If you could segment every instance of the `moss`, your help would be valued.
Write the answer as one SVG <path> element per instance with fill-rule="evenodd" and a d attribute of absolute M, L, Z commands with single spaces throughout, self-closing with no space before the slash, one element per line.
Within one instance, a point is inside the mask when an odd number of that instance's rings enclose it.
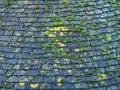
<path fill-rule="evenodd" d="M 33 39 L 35 39 L 35 36 L 33 35 L 30 37 Z"/>
<path fill-rule="evenodd" d="M 4 81 L 3 86 L 7 86 L 8 84 L 9 83 L 5 82 Z"/>
<path fill-rule="evenodd" d="M 82 30 L 81 34 L 80 32 L 81 36 L 87 36 L 88 34 L 87 30 Z"/>
<path fill-rule="evenodd" d="M 60 54 L 61 54 L 61 52 L 60 48 L 54 48 L 55 53 Z"/>
<path fill-rule="evenodd" d="M 81 7 L 82 5 L 82 3 L 80 2 L 78 2 L 78 6 Z"/>
<path fill-rule="evenodd" d="M 59 17 L 55 17 L 57 18 L 53 18 L 53 22 L 51 23 L 50 27 L 60 26 L 64 26 L 63 25 L 65 21 Z"/>
<path fill-rule="evenodd" d="M 65 19 L 69 20 L 74 18 L 74 16 L 72 15 L 70 15 L 65 17 L 67 18 Z"/>
<path fill-rule="evenodd" d="M 107 35 L 106 38 L 106 39 L 108 42 L 112 41 L 112 39 L 111 35 Z"/>
<path fill-rule="evenodd" d="M 12 5 L 10 4 L 10 0 L 6 0 L 4 4 L 5 7 Z"/>
<path fill-rule="evenodd" d="M 120 61 L 120 56 L 117 56 L 117 60 Z"/>
<path fill-rule="evenodd" d="M 64 57 L 68 55 L 64 52 L 62 52 L 61 55 L 62 56 Z"/>
<path fill-rule="evenodd" d="M 79 57 L 75 54 L 71 54 L 70 57 L 71 58 L 75 60 L 79 59 L 77 58 Z"/>
<path fill-rule="evenodd" d="M 67 0 L 62 0 L 62 4 L 63 4 L 67 6 L 68 5 Z"/>
<path fill-rule="evenodd" d="M 114 74 L 112 73 L 114 72 L 109 72 L 110 75 Z"/>
<path fill-rule="evenodd" d="M 7 31 L 12 33 L 14 31 L 11 29 L 7 29 L 9 30 Z"/>
<path fill-rule="evenodd" d="M 97 6 L 95 3 L 93 7 L 96 8 Z"/>
<path fill-rule="evenodd" d="M 46 6 L 45 10 L 48 11 L 49 10 L 49 6 Z"/>
<path fill-rule="evenodd" d="M 84 6 L 86 7 L 89 6 L 89 2 L 84 2 Z"/>
<path fill-rule="evenodd" d="M 39 8 L 39 6 L 38 5 L 34 5 L 33 9 L 34 7 L 34 10 L 38 10 Z"/>
<path fill-rule="evenodd" d="M 42 45 L 42 49 L 45 50 L 49 49 L 50 45 L 51 44 L 47 43 Z"/>
<path fill-rule="evenodd" d="M 103 48 L 103 50 L 102 48 L 103 53 L 108 54 L 109 53 L 108 50 Z"/>
<path fill-rule="evenodd" d="M 30 79 L 28 80 L 33 80 L 35 78 L 32 76 L 27 77 Z"/>
<path fill-rule="evenodd" d="M 46 36 L 47 36 L 51 33 L 49 31 L 45 31 L 43 35 Z"/>
<path fill-rule="evenodd" d="M 55 26 L 60 26 L 64 24 L 64 21 L 62 20 L 58 21 L 55 21 L 50 25 L 54 27 Z"/>

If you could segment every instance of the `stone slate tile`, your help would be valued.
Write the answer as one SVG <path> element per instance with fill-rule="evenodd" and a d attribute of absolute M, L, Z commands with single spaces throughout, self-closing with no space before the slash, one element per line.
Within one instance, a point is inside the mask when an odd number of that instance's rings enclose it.
<path fill-rule="evenodd" d="M 30 59 L 31 58 L 30 54 L 27 54 L 25 53 L 21 56 L 26 59 Z"/>
<path fill-rule="evenodd" d="M 74 89 L 75 88 L 74 84 L 64 83 L 63 82 L 62 88 L 65 89 Z"/>
<path fill-rule="evenodd" d="M 0 40 L 5 41 L 7 41 L 9 38 L 9 36 L 0 36 Z"/>
<path fill-rule="evenodd" d="M 14 76 L 10 76 L 7 80 L 9 82 L 19 82 L 19 77 Z"/>
<path fill-rule="evenodd" d="M 18 37 L 14 36 L 12 37 L 11 38 L 10 36 L 9 41 L 13 42 L 17 42 L 18 41 Z"/>
<path fill-rule="evenodd" d="M 55 77 L 44 77 L 44 82 L 46 83 L 50 83 L 55 82 Z"/>
<path fill-rule="evenodd" d="M 3 35 L 4 31 L 0 30 L 0 35 Z"/>
<path fill-rule="evenodd" d="M 19 59 L 9 59 L 11 60 L 6 60 L 6 62 L 10 64 L 15 64 L 13 65 L 17 64 L 18 60 Z"/>
<path fill-rule="evenodd" d="M 42 76 L 35 76 L 33 80 L 30 82 L 34 83 L 38 82 L 39 84 L 40 82 L 43 83 L 44 82 L 44 78 L 46 77 Z"/>
<path fill-rule="evenodd" d="M 0 68 L 0 74 L 5 74 L 6 72 L 6 70 L 1 70 Z"/>
<path fill-rule="evenodd" d="M 33 75 L 34 76 L 39 75 L 39 72 L 36 70 L 28 70 L 27 73 L 27 75 Z"/>
<path fill-rule="evenodd" d="M 45 52 L 41 49 L 34 49 L 33 53 L 36 54 L 41 54 Z"/>
<path fill-rule="evenodd" d="M 8 44 L 8 42 L 0 41 L 0 46 L 7 46 Z"/>
<path fill-rule="evenodd" d="M 18 70 L 20 71 L 16 70 L 14 73 L 14 75 L 19 76 L 26 75 L 26 71 L 22 70 Z"/>
<path fill-rule="evenodd" d="M 14 58 L 15 56 L 15 54 L 10 53 L 6 53 L 5 56 L 7 58 Z"/>
<path fill-rule="evenodd" d="M 118 87 L 115 85 L 111 85 L 110 87 L 106 87 L 106 89 L 117 90 L 118 90 Z"/>
<path fill-rule="evenodd" d="M 22 51 L 24 53 L 31 53 L 32 51 L 32 49 L 30 48 L 23 48 Z"/>

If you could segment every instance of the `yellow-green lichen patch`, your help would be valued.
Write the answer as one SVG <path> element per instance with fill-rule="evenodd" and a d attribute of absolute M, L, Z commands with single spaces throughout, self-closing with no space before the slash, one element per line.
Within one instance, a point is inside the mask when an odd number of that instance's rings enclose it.
<path fill-rule="evenodd" d="M 37 88 L 38 88 L 39 84 L 40 83 L 34 83 L 30 84 L 30 87 L 34 89 Z"/>
<path fill-rule="evenodd" d="M 72 71 L 73 70 L 68 69 L 68 73 L 70 73 L 71 75 Z"/>
<path fill-rule="evenodd" d="M 60 77 L 58 77 L 57 82 L 58 87 L 62 86 L 62 78 Z"/>
<path fill-rule="evenodd" d="M 24 86 L 25 84 L 25 82 L 19 82 L 20 87 L 21 86 Z"/>
<path fill-rule="evenodd" d="M 62 31 L 67 31 L 69 29 L 66 27 L 55 27 L 53 28 L 49 28 L 50 31 L 57 31 L 55 32 Z"/>

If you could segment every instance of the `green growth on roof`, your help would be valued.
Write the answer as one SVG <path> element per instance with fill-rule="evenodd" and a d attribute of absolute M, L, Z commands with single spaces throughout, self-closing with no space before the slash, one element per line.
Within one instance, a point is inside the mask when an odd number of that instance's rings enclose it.
<path fill-rule="evenodd" d="M 5 7 L 10 6 L 10 0 L 6 0 L 4 4 Z"/>
<path fill-rule="evenodd" d="M 112 41 L 112 39 L 111 35 L 107 35 L 106 38 L 106 39 L 108 42 Z"/>

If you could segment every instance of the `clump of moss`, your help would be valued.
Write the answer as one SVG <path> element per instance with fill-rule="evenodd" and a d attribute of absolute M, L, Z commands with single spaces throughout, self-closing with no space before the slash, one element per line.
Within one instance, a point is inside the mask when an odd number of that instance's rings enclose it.
<path fill-rule="evenodd" d="M 78 2 L 78 6 L 81 7 L 82 5 L 82 3 L 80 2 Z"/>
<path fill-rule="evenodd" d="M 45 31 L 43 35 L 46 36 L 47 36 L 51 33 L 49 31 Z"/>
<path fill-rule="evenodd" d="M 72 53 L 73 54 L 70 54 L 68 58 L 76 60 L 78 60 L 78 56 L 76 54 Z"/>
<path fill-rule="evenodd" d="M 50 45 L 50 43 L 47 43 L 42 45 L 42 49 L 45 50 L 49 49 Z"/>
<path fill-rule="evenodd" d="M 10 1 L 8 0 L 6 0 L 4 4 L 5 7 L 10 6 Z"/>
<path fill-rule="evenodd" d="M 88 34 L 87 30 L 82 30 L 81 32 L 81 36 L 87 36 Z"/>
<path fill-rule="evenodd" d="M 120 61 L 120 56 L 117 56 L 117 60 Z"/>
<path fill-rule="evenodd" d="M 106 38 L 106 39 L 108 42 L 112 41 L 112 39 L 111 35 L 107 35 Z"/>
<path fill-rule="evenodd" d="M 33 80 L 35 78 L 33 76 L 29 76 L 29 80 Z"/>
<path fill-rule="evenodd" d="M 4 81 L 3 86 L 7 86 L 8 84 L 9 83 L 5 82 Z"/>
<path fill-rule="evenodd" d="M 12 33 L 14 31 L 11 29 L 7 29 L 9 30 L 7 31 Z"/>
<path fill-rule="evenodd" d="M 38 10 L 39 8 L 39 6 L 38 5 L 34 5 L 33 9 L 34 7 L 34 10 Z"/>

